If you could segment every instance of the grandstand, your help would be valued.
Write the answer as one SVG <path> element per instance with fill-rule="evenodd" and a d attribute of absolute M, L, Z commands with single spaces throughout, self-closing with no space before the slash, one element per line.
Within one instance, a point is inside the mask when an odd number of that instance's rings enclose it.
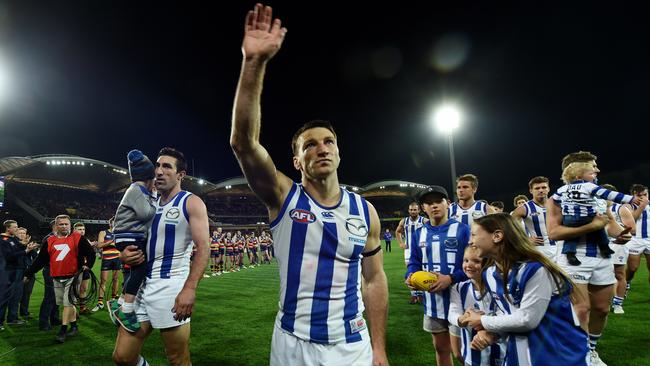
<path fill-rule="evenodd" d="M 108 220 L 114 213 L 124 192 L 130 182 L 127 168 L 90 158 L 72 155 L 50 154 L 24 157 L 8 157 L 0 159 L 0 176 L 4 176 L 6 205 L 2 214 L 4 218 L 14 218 L 34 232 L 44 234 L 49 231 L 48 222 L 58 214 L 66 213 L 76 221 L 82 221 L 87 224 L 89 237 L 104 228 Z M 223 226 L 232 229 L 256 229 L 268 227 L 268 213 L 261 201 L 254 195 L 243 177 L 235 177 L 215 183 L 188 175 L 183 182 L 182 188 L 198 195 L 205 200 L 212 226 Z M 361 187 L 343 184 L 344 188 L 362 195 L 376 207 L 383 225 L 394 229 L 400 217 L 407 215 L 408 204 L 425 185 L 397 180 L 384 180 Z"/>

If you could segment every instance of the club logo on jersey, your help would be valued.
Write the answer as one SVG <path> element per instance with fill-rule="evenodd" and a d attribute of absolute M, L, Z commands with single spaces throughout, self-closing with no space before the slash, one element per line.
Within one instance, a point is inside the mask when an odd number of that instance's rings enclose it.
<path fill-rule="evenodd" d="M 451 239 L 445 239 L 444 243 L 445 247 L 450 248 L 456 248 L 458 247 L 458 243 L 457 239 L 453 238 L 449 238 Z"/>
<path fill-rule="evenodd" d="M 351 234 L 357 236 L 363 237 L 367 236 L 368 232 L 367 226 L 363 220 L 359 218 L 346 218 L 346 230 Z"/>
<path fill-rule="evenodd" d="M 166 212 L 165 216 L 167 219 L 174 220 L 178 219 L 180 215 L 180 211 L 178 208 L 174 207 L 172 207 Z"/>
<path fill-rule="evenodd" d="M 299 209 L 294 209 L 290 211 L 290 218 L 295 222 L 308 224 L 312 223 L 316 221 L 316 219 L 315 215 L 311 212 L 307 210 Z"/>

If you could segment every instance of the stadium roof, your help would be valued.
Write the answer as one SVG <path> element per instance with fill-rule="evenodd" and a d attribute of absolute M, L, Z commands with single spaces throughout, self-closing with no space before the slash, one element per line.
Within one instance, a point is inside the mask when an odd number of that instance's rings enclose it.
<path fill-rule="evenodd" d="M 362 194 L 364 197 L 381 196 L 389 195 L 392 196 L 406 196 L 415 197 L 419 191 L 427 187 L 427 185 L 412 182 L 396 180 L 384 180 L 364 186 L 362 189 Z"/>
<path fill-rule="evenodd" d="M 56 154 L 22 157 L 7 157 L 0 159 L 0 176 L 5 176 L 5 180 L 9 182 L 47 185 L 86 190 L 101 193 L 116 192 L 128 186 L 131 182 L 128 169 L 106 162 L 74 155 Z M 199 178 L 188 176 L 183 181 L 183 189 L 199 194 L 214 189 L 214 184 Z"/>

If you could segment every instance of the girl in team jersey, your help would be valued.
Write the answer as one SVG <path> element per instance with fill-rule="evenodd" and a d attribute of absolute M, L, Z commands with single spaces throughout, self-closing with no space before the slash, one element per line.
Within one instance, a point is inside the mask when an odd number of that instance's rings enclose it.
<path fill-rule="evenodd" d="M 518 223 L 508 214 L 499 213 L 475 219 L 471 232 L 471 244 L 476 247 L 479 257 L 491 259 L 494 263 L 483 270 L 482 281 L 485 290 L 494 300 L 496 307 L 496 315 L 483 314 L 472 309 L 467 310 L 462 320 L 478 332 L 470 343 L 473 349 L 483 350 L 496 342 L 498 334 L 506 338 L 507 347 L 504 365 L 509 366 L 532 365 L 587 365 L 587 356 L 588 352 L 587 335 L 580 327 L 572 302 L 572 297 L 577 295 L 572 281 L 558 266 L 534 248 Z"/>
<path fill-rule="evenodd" d="M 462 268 L 469 280 L 452 285 L 450 289 L 450 305 L 448 319 L 450 326 L 450 331 L 453 353 L 464 365 L 473 366 L 483 366 L 502 365 L 506 349 L 506 343 L 501 337 L 492 345 L 482 350 L 471 349 L 471 342 L 477 332 L 468 325 L 464 318 L 465 311 L 471 309 L 494 316 L 496 309 L 496 305 L 490 294 L 481 291 L 481 275 L 484 264 L 490 265 L 486 259 L 481 259 L 478 255 L 478 250 L 473 246 L 466 246 L 464 253 Z"/>

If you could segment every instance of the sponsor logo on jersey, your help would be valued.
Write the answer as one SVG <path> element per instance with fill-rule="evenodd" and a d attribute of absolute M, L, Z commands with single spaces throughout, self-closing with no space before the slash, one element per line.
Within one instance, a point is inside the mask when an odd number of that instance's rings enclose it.
<path fill-rule="evenodd" d="M 367 226 L 363 220 L 355 217 L 351 217 L 346 219 L 346 230 L 351 234 L 357 236 L 363 237 L 367 236 L 368 232 Z"/>
<path fill-rule="evenodd" d="M 473 212 L 472 213 L 472 217 L 475 219 L 477 219 L 486 215 L 483 212 L 479 211 L 475 211 Z"/>
<path fill-rule="evenodd" d="M 307 210 L 299 209 L 294 209 L 290 211 L 290 218 L 295 222 L 308 224 L 312 223 L 316 221 L 316 219 L 315 215 L 311 212 Z"/>
<path fill-rule="evenodd" d="M 334 218 L 334 214 L 333 213 L 328 211 L 325 211 L 321 213 L 321 214 L 324 219 L 332 219 Z"/>

